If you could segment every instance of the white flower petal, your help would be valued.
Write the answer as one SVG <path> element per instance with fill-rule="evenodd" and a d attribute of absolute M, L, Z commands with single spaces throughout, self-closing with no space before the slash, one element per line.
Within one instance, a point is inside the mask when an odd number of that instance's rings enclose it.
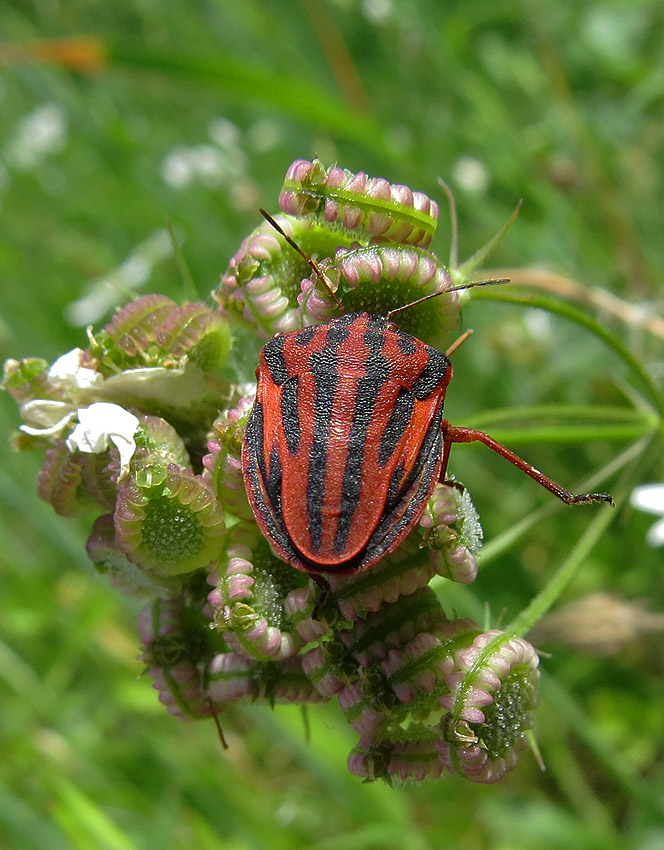
<path fill-rule="evenodd" d="M 83 351 L 79 348 L 75 348 L 55 360 L 48 372 L 48 377 L 52 384 L 61 385 L 75 389 L 85 389 L 103 383 L 103 376 L 92 369 L 80 366 L 80 356 Z"/>
<path fill-rule="evenodd" d="M 646 542 L 653 547 L 659 547 L 664 546 L 664 519 L 660 520 L 651 527 L 646 536 Z"/>
<path fill-rule="evenodd" d="M 120 464 L 121 468 L 120 477 L 121 478 L 127 473 L 131 459 L 136 449 L 136 445 L 133 439 L 128 440 L 119 435 L 110 435 L 111 442 L 115 445 L 119 452 L 120 458 Z"/>
<path fill-rule="evenodd" d="M 71 404 L 49 399 L 32 399 L 21 406 L 21 414 L 26 424 L 20 425 L 19 429 L 33 436 L 43 436 L 47 437 L 58 436 L 75 417 L 76 413 Z"/>
<path fill-rule="evenodd" d="M 664 483 L 650 484 L 637 487 L 632 491 L 630 498 L 630 504 L 635 508 L 650 513 L 664 515 Z"/>
<path fill-rule="evenodd" d="M 73 430 L 65 442 L 70 452 L 79 451 L 86 453 L 102 453 L 108 446 L 108 434 L 103 430 L 92 428 L 88 425 L 79 423 Z"/>
<path fill-rule="evenodd" d="M 66 444 L 70 451 L 80 451 L 88 453 L 100 453 L 106 449 L 110 441 L 119 449 L 121 464 L 121 476 L 125 474 L 136 447 L 133 437 L 139 424 L 138 418 L 120 406 L 112 403 L 99 402 L 78 410 L 79 422 L 67 439 Z"/>
<path fill-rule="evenodd" d="M 48 371 L 49 378 L 56 380 L 62 380 L 74 374 L 80 365 L 80 356 L 83 351 L 79 348 L 75 348 L 62 355 L 53 362 Z"/>

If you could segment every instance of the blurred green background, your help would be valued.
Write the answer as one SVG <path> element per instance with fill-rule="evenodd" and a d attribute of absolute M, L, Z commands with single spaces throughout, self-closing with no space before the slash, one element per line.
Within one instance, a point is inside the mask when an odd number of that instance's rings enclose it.
<path fill-rule="evenodd" d="M 661 278 L 664 265 L 664 7 L 657 1 L 439 0 L 213 0 L 3 1 L 0 9 L 0 356 L 51 358 L 85 341 L 84 324 L 102 321 L 135 290 L 188 298 L 163 232 L 167 220 L 177 232 L 200 298 L 208 295 L 243 237 L 259 222 L 258 206 L 274 210 L 283 175 L 292 159 L 318 157 L 441 197 L 435 178 L 445 177 L 457 197 L 462 258 L 491 238 L 523 197 L 521 215 L 490 261 L 533 281 L 532 267 L 550 270 L 539 279 L 602 322 L 658 380 L 663 376 Z M 314 849 L 447 848 L 506 850 L 664 847 L 664 641 L 654 630 L 642 635 L 634 623 L 610 654 L 597 655 L 563 627 L 558 644 L 542 642 L 544 675 L 536 732 L 547 772 L 526 752 L 514 772 L 498 787 L 478 787 L 456 777 L 402 789 L 362 783 L 346 772 L 345 759 L 355 740 L 333 704 L 311 710 L 311 743 L 307 743 L 298 708 L 244 706 L 223 717 L 230 750 L 221 752 L 212 723 L 183 724 L 164 713 L 137 659 L 137 602 L 122 598 L 92 573 L 83 549 L 90 522 L 59 519 L 35 494 L 39 457 L 9 453 L 7 436 L 19 422 L 14 403 L 3 393 L 0 544 L 0 848 Z M 644 403 L 625 363 L 580 326 L 538 310 L 477 300 L 466 307 L 462 323 L 476 332 L 457 356 L 446 414 L 454 424 L 489 424 L 488 410 L 555 403 L 623 407 L 633 431 L 551 441 L 535 429 L 510 444 L 566 486 L 574 487 L 633 445 L 646 426 L 632 412 Z M 547 494 L 482 447 L 457 447 L 451 469 L 469 487 L 482 518 L 489 547 L 541 505 L 547 514 L 509 546 L 497 546 L 471 589 L 443 588 L 447 613 L 488 615 L 492 624 L 512 620 L 568 556 L 598 511 L 594 507 L 558 510 Z M 653 518 L 631 511 L 623 501 L 562 598 L 563 603 L 600 591 L 662 610 L 662 550 L 650 550 L 643 539 Z M 662 478 L 661 440 L 625 463 L 618 491 Z M 584 621 L 599 644 L 630 620 L 607 606 Z M 444 259 L 449 251 L 449 219 L 444 211 L 433 247 Z M 42 42 L 91 35 L 91 42 Z"/>

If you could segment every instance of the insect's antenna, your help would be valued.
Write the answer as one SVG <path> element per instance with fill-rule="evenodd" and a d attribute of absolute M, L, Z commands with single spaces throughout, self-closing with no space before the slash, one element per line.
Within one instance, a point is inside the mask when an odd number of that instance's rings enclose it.
<path fill-rule="evenodd" d="M 509 283 L 511 279 L 503 278 L 501 279 L 489 279 L 470 282 L 465 284 L 431 293 L 409 303 L 395 308 L 389 311 L 386 319 L 391 320 L 392 316 L 401 311 L 405 310 L 439 296 L 476 287 L 499 285 Z"/>
<path fill-rule="evenodd" d="M 305 261 L 311 269 L 317 280 L 321 282 L 343 314 L 344 308 L 336 294 L 332 289 L 328 280 L 323 272 L 315 261 L 303 251 L 301 247 L 288 235 L 278 223 L 266 210 L 259 208 L 259 211 L 266 220 L 285 240 Z"/>
<path fill-rule="evenodd" d="M 503 284 L 510 283 L 510 278 L 502 278 L 498 279 L 486 279 L 478 281 L 474 281 L 445 290 L 447 292 L 454 292 L 482 286 L 502 285 Z"/>
<path fill-rule="evenodd" d="M 445 352 L 447 357 L 451 357 L 461 346 L 473 333 L 473 329 L 468 329 L 459 337 L 452 344 Z"/>

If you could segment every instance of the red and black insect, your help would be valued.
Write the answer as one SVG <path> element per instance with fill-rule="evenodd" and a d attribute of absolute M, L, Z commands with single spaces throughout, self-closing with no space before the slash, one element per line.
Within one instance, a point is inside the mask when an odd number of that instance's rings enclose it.
<path fill-rule="evenodd" d="M 297 568 L 312 574 L 327 573 L 347 574 L 364 570 L 395 549 L 419 520 L 437 482 L 444 479 L 452 443 L 482 441 L 568 504 L 612 500 L 607 494 L 571 494 L 482 431 L 451 426 L 443 417 L 443 402 L 453 371 L 447 355 L 399 329 L 388 316 L 352 312 L 318 326 L 274 337 L 263 348 L 257 373 L 257 397 L 249 418 L 242 447 L 242 462 L 246 491 L 259 527 L 279 556 Z"/>

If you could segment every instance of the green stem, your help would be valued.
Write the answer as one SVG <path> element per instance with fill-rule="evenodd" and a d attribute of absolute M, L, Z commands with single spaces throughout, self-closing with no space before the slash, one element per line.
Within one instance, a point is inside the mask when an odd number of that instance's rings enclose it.
<path fill-rule="evenodd" d="M 468 298 L 473 301 L 482 300 L 514 304 L 521 306 L 540 309 L 558 315 L 583 327 L 601 340 L 621 358 L 644 389 L 657 411 L 661 419 L 664 419 L 664 396 L 637 358 L 631 353 L 624 343 L 595 319 L 582 311 L 565 302 L 541 295 L 525 295 L 492 289 L 475 288 L 468 290 Z"/>
<path fill-rule="evenodd" d="M 640 439 L 649 431 L 648 427 L 645 423 L 641 425 L 624 425 L 603 426 L 599 425 L 591 426 L 553 426 L 547 427 L 491 429 L 491 436 L 499 442 L 509 445 L 514 444 L 540 444 L 554 443 L 573 444 L 595 442 L 600 440 L 619 441 L 632 441 Z"/>
<path fill-rule="evenodd" d="M 194 280 L 180 245 L 174 228 L 171 221 L 167 218 L 166 226 L 170 239 L 173 255 L 176 261 L 182 284 L 183 292 L 190 301 L 196 301 L 198 298 L 198 294 Z"/>
<path fill-rule="evenodd" d="M 576 422 L 580 420 L 640 423 L 654 427 L 658 425 L 658 420 L 647 412 L 629 407 L 619 406 L 601 406 L 552 404 L 515 408 L 502 408 L 484 411 L 472 418 L 472 427 L 484 427 L 505 422 L 547 419 L 557 421 L 570 419 Z"/>
<path fill-rule="evenodd" d="M 543 443 L 547 442 L 568 443 L 589 442 L 599 440 L 636 440 L 658 427 L 659 421 L 652 411 L 620 407 L 598 407 L 575 405 L 544 405 L 527 408 L 501 409 L 484 412 L 470 418 L 468 426 L 484 428 L 500 423 L 523 422 L 530 420 L 573 421 L 574 425 L 561 427 L 557 425 L 531 428 L 509 428 L 496 431 L 492 429 L 492 436 L 500 442 L 511 443 Z M 585 420 L 589 423 L 612 423 L 608 424 L 581 424 Z"/>
<path fill-rule="evenodd" d="M 606 529 L 614 518 L 613 510 L 618 510 L 632 487 L 635 472 L 633 464 L 624 469 L 614 493 L 615 507 L 607 505 L 599 509 L 597 513 L 568 556 L 549 582 L 523 611 L 519 613 L 509 625 L 505 627 L 505 632 L 523 636 L 548 612 L 583 565 L 587 557 Z M 639 449 L 643 451 L 652 443 L 650 435 L 629 448 L 632 450 Z M 624 452 L 623 457 L 628 453 Z"/>
<path fill-rule="evenodd" d="M 342 101 L 326 94 L 319 88 L 296 75 L 283 72 L 276 76 L 273 68 L 246 59 L 234 60 L 224 51 L 209 52 L 160 47 L 149 49 L 145 44 L 124 39 L 108 39 L 106 44 L 107 60 L 112 67 L 126 71 L 137 77 L 144 72 L 150 72 L 172 85 L 184 84 L 190 88 L 204 88 L 220 94 L 227 101 L 268 108 L 300 121 L 306 126 L 318 127 L 342 138 L 352 138 L 367 145 L 373 150 L 385 150 L 381 125 L 367 115 L 350 108 Z"/>
<path fill-rule="evenodd" d="M 451 272 L 452 278 L 459 283 L 467 281 L 473 272 L 482 265 L 486 259 L 492 252 L 496 245 L 501 241 L 516 219 L 520 211 L 522 204 L 522 200 L 520 200 L 508 219 L 501 229 L 484 245 L 463 262 L 457 270 L 452 265 Z"/>

